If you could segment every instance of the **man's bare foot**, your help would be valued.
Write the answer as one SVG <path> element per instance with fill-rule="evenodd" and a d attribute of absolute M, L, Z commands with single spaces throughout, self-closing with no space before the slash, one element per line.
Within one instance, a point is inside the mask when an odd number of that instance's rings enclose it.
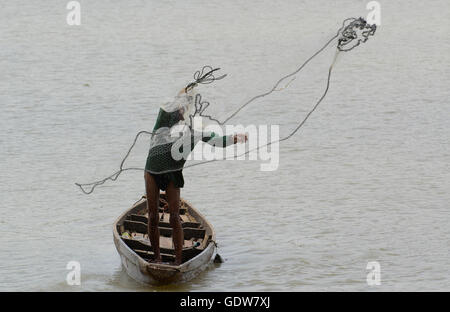
<path fill-rule="evenodd" d="M 175 260 L 174 263 L 174 265 L 178 266 L 181 265 L 182 261 L 178 260 Z"/>
<path fill-rule="evenodd" d="M 161 257 L 155 259 L 152 259 L 148 262 L 152 263 L 159 264 L 163 263 Z"/>

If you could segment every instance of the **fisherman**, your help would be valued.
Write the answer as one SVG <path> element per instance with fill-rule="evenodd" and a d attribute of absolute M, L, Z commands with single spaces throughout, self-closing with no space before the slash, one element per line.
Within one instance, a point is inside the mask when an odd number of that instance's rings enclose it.
<path fill-rule="evenodd" d="M 175 251 L 175 265 L 180 265 L 182 261 L 182 250 L 184 242 L 183 230 L 181 225 L 179 212 L 180 206 L 180 190 L 184 185 L 182 170 L 187 157 L 200 140 L 213 146 L 224 147 L 238 143 L 245 143 L 248 139 L 247 134 L 237 134 L 225 136 L 218 136 L 213 132 L 199 131 L 191 125 L 195 102 L 196 91 L 194 91 L 195 83 L 181 90 L 174 100 L 161 106 L 153 131 L 144 174 L 148 209 L 149 213 L 148 224 L 148 234 L 154 254 L 154 262 L 162 263 L 159 246 L 160 236 L 158 225 L 159 221 L 159 200 L 160 190 L 165 191 L 170 215 L 169 223 L 172 229 L 173 244 Z M 184 157 L 179 157 L 180 153 Z"/>

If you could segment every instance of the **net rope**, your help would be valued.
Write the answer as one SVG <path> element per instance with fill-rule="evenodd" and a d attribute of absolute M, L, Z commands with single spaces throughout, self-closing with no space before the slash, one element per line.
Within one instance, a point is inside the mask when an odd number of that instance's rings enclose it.
<path fill-rule="evenodd" d="M 222 121 L 216 119 L 209 115 L 204 114 L 210 103 L 203 100 L 200 94 L 195 94 L 195 111 L 189 116 L 192 125 L 192 118 L 198 116 L 205 117 L 215 122 L 220 125 L 223 125 L 232 119 L 244 108 L 256 100 L 267 96 L 274 92 L 283 90 L 288 87 L 295 77 L 290 80 L 284 87 L 279 88 L 280 84 L 287 79 L 293 77 L 298 73 L 312 60 L 328 47 L 331 43 L 337 39 L 336 52 L 333 60 L 328 70 L 326 86 L 321 96 L 305 116 L 289 134 L 277 140 L 271 141 L 267 143 L 248 150 L 238 155 L 231 157 L 219 159 L 214 159 L 186 165 L 183 169 L 214 162 L 220 160 L 224 160 L 233 159 L 244 156 L 252 152 L 271 145 L 288 140 L 299 131 L 324 99 L 329 91 L 332 71 L 337 59 L 338 54 L 342 52 L 348 52 L 352 50 L 369 39 L 369 37 L 374 35 L 377 28 L 375 24 L 371 25 L 367 23 L 362 17 L 358 18 L 348 18 L 343 21 L 341 26 L 335 35 L 331 38 L 299 67 L 294 71 L 280 78 L 269 91 L 256 95 L 243 104 L 235 111 Z M 154 133 L 148 131 L 141 131 L 136 134 L 133 142 L 125 156 L 121 162 L 118 170 L 109 176 L 101 180 L 89 183 L 75 183 L 81 190 L 84 194 L 91 194 L 97 186 L 101 185 L 110 180 L 115 182 L 123 171 L 143 171 L 143 168 L 129 167 L 124 169 L 124 164 L 141 135 L 146 134 L 150 135 Z M 194 81 L 190 83 L 185 87 L 185 92 L 200 84 L 208 84 L 224 78 L 227 74 L 216 77 L 213 74 L 221 68 L 213 68 L 208 65 L 203 67 L 201 71 L 194 72 Z"/>

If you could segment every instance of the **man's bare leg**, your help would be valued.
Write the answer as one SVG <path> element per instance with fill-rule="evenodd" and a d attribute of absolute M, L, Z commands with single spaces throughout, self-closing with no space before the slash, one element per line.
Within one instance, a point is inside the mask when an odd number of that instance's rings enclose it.
<path fill-rule="evenodd" d="M 180 204 L 180 189 L 174 186 L 173 182 L 170 182 L 168 186 L 166 191 L 168 202 L 170 214 L 170 224 L 172 228 L 172 233 L 176 259 L 175 264 L 177 265 L 181 264 L 182 260 L 182 251 L 184 240 L 183 230 L 181 225 L 179 212 Z"/>
<path fill-rule="evenodd" d="M 153 177 L 147 172 L 145 172 L 145 185 L 146 191 L 148 212 L 149 216 L 148 221 L 148 233 L 150 241 L 154 254 L 154 260 L 157 262 L 161 262 L 160 247 L 160 235 L 158 226 L 159 220 L 159 188 L 156 183 Z"/>

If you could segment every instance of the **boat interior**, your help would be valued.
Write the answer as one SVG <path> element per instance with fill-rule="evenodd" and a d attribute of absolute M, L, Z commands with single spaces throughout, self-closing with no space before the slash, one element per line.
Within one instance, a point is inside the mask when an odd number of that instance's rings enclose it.
<path fill-rule="evenodd" d="M 148 235 L 148 212 L 146 199 L 141 202 L 128 211 L 126 215 L 117 223 L 117 230 L 121 238 L 127 246 L 143 259 L 148 262 L 154 260 L 154 255 Z M 188 261 L 200 253 L 207 247 L 210 236 L 204 225 L 203 220 L 194 217 L 190 212 L 189 206 L 185 201 L 181 199 L 180 206 L 180 218 L 184 234 L 183 257 L 182 261 L 183 263 Z M 172 229 L 169 222 L 169 214 L 167 201 L 164 193 L 161 193 L 159 204 L 160 251 L 163 263 L 169 264 L 175 261 L 173 241 L 172 240 Z"/>

